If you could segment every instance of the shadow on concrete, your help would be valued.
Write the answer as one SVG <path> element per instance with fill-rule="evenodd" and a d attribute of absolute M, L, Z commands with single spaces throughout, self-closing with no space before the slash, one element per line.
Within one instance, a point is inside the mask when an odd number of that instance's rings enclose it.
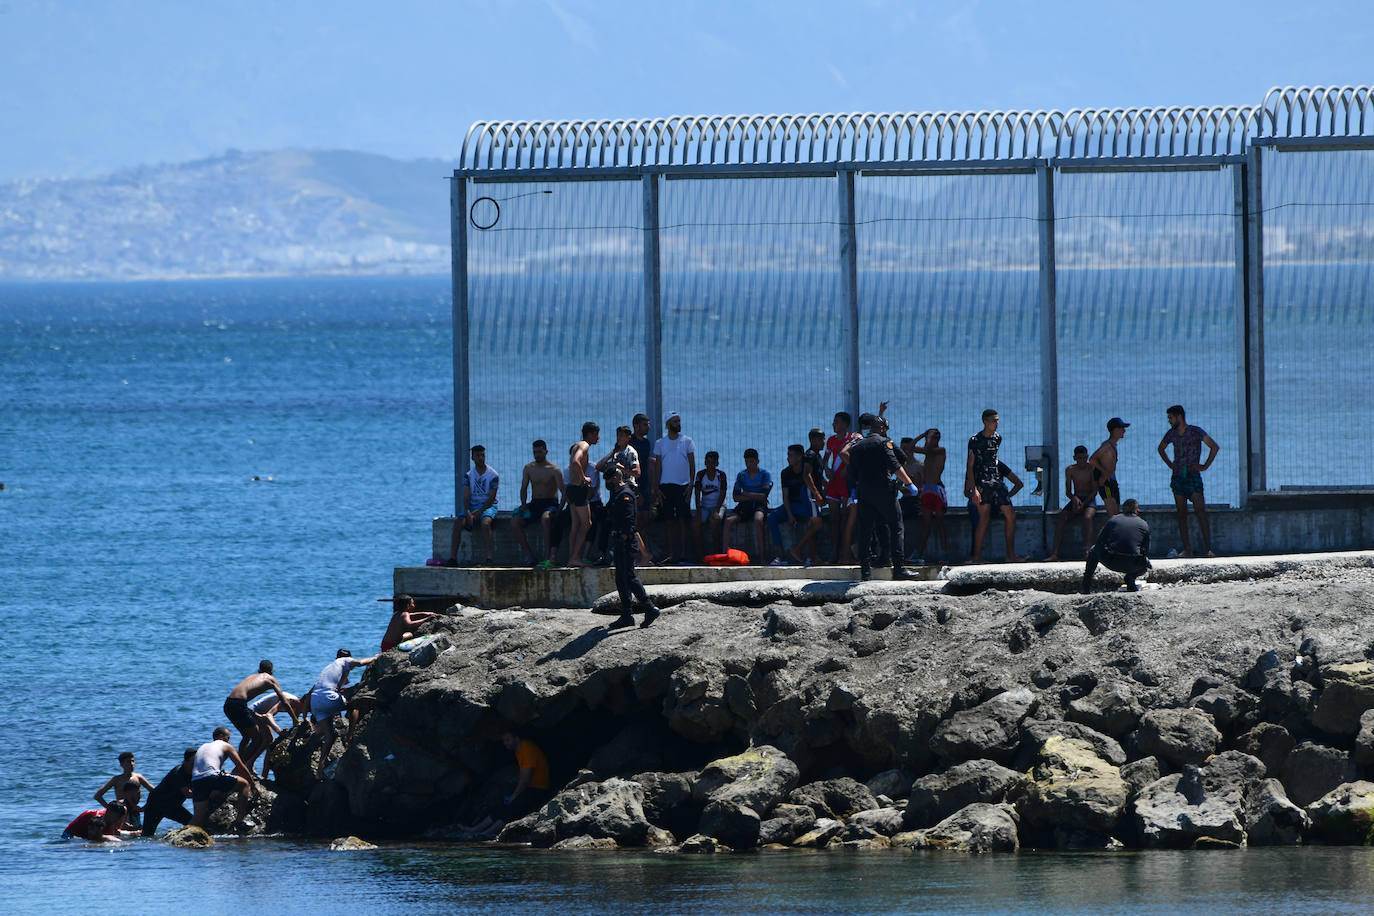
<path fill-rule="evenodd" d="M 556 660 L 571 660 L 581 658 L 603 640 L 614 633 L 603 625 L 596 625 L 560 648 L 541 657 L 536 663 L 541 665 Z"/>

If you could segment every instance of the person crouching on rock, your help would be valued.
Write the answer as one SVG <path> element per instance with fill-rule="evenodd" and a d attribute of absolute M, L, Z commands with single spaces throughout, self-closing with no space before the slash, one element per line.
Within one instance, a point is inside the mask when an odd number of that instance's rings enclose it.
<path fill-rule="evenodd" d="M 194 812 L 190 824 L 204 829 L 209 816 L 225 797 L 237 792 L 235 825 L 241 823 L 248 810 L 249 801 L 245 790 L 251 790 L 253 797 L 261 794 L 254 774 L 229 742 L 231 734 L 227 727 L 219 726 L 212 732 L 212 741 L 201 745 L 195 753 L 190 784 Z M 231 760 L 240 776 L 222 771 L 222 766 L 226 759 Z"/>
<path fill-rule="evenodd" d="M 514 731 L 508 730 L 502 733 L 502 744 L 515 754 L 519 774 L 516 785 L 510 794 L 503 796 L 506 820 L 515 820 L 536 809 L 546 800 L 550 784 L 547 758 L 542 751 L 533 741 L 523 738 Z M 631 549 L 638 550 L 632 541 Z"/>
<path fill-rule="evenodd" d="M 1120 505 L 1122 514 L 1114 516 L 1107 521 L 1087 556 L 1081 591 L 1087 595 L 1091 590 L 1092 578 L 1099 563 L 1124 575 L 1128 592 L 1140 589 L 1135 580 L 1152 566 L 1148 558 L 1149 540 L 1149 525 L 1138 516 L 1139 505 L 1136 499 L 1128 499 Z"/>
<path fill-rule="evenodd" d="M 641 628 L 649 627 L 659 615 L 659 611 L 651 602 L 635 571 L 635 558 L 637 550 L 636 529 L 636 492 L 628 483 L 620 466 L 612 463 L 605 472 L 607 488 L 611 494 L 607 517 L 614 560 L 616 586 L 621 603 L 621 614 L 607 629 L 615 629 L 634 626 L 632 598 L 637 599 L 644 616 Z"/>

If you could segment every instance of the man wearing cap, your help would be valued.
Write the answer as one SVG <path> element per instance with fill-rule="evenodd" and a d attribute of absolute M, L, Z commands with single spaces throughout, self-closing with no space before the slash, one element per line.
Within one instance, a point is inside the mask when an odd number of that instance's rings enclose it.
<path fill-rule="evenodd" d="M 667 531 L 668 562 L 686 557 L 691 488 L 696 476 L 695 447 L 692 439 L 681 434 L 681 418 L 675 410 L 667 415 L 665 422 L 667 434 L 655 442 L 652 452 L 652 476 L 655 486 L 654 500 L 661 506 L 661 520 L 665 522 Z"/>
<path fill-rule="evenodd" d="M 1101 495 L 1108 518 L 1112 517 L 1120 513 L 1120 487 L 1116 477 L 1116 470 L 1119 456 L 1118 445 L 1130 424 L 1125 422 L 1119 417 L 1112 417 L 1107 423 L 1108 437 L 1091 456 L 1089 463 L 1093 470 L 1093 479 L 1097 486 L 1097 492 Z"/>
<path fill-rule="evenodd" d="M 871 580 L 874 559 L 871 550 L 876 526 L 881 523 L 887 530 L 886 544 L 891 562 L 893 580 L 913 578 L 904 568 L 903 525 L 893 474 L 910 496 L 919 493 L 904 469 L 896 445 L 886 436 L 887 424 L 885 419 L 866 413 L 860 416 L 860 426 L 869 430 L 865 437 L 849 446 L 848 469 L 856 490 L 858 509 L 860 580 Z"/>

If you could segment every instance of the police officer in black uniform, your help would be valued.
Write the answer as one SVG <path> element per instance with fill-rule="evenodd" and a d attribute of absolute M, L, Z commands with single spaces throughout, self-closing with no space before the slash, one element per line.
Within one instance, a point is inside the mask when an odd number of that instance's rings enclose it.
<path fill-rule="evenodd" d="M 873 560 L 871 552 L 875 526 L 880 524 L 887 529 L 887 548 L 891 558 L 892 578 L 898 580 L 914 578 L 904 569 L 903 527 L 894 474 L 909 494 L 916 495 L 916 488 L 904 470 L 895 444 L 886 436 L 887 424 L 884 419 L 865 413 L 860 418 L 860 426 L 869 428 L 869 434 L 849 448 L 849 475 L 857 491 L 858 509 L 858 538 L 861 580 L 871 580 Z"/>
<path fill-rule="evenodd" d="M 619 464 L 611 463 L 604 472 L 607 489 L 611 493 L 606 518 L 614 560 L 615 580 L 622 607 L 622 614 L 607 627 L 613 629 L 634 626 L 632 598 L 637 598 L 644 615 L 640 628 L 647 628 L 661 613 L 651 602 L 635 570 L 635 560 L 638 549 L 636 534 L 637 492 L 628 482 Z"/>

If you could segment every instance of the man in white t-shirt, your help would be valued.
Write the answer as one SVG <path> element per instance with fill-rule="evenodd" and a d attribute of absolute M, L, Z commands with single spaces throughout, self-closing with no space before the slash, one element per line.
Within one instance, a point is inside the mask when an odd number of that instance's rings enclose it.
<path fill-rule="evenodd" d="M 685 559 L 690 511 L 691 490 L 696 476 L 695 447 L 692 439 L 681 434 L 681 419 L 677 411 L 668 413 L 665 423 L 667 434 L 654 443 L 652 455 L 652 474 L 653 488 L 650 498 L 661 507 L 659 518 L 666 523 L 669 557 L 664 563 L 671 563 L 674 558 Z"/>
<path fill-rule="evenodd" d="M 457 566 L 457 554 L 463 530 L 475 531 L 480 527 L 486 545 L 486 564 L 493 564 L 494 544 L 492 526 L 497 514 L 497 497 L 500 479 L 499 474 L 485 463 L 485 448 L 481 444 L 471 447 L 472 466 L 465 474 L 463 486 L 463 514 L 455 518 L 449 558 L 445 565 Z"/>

